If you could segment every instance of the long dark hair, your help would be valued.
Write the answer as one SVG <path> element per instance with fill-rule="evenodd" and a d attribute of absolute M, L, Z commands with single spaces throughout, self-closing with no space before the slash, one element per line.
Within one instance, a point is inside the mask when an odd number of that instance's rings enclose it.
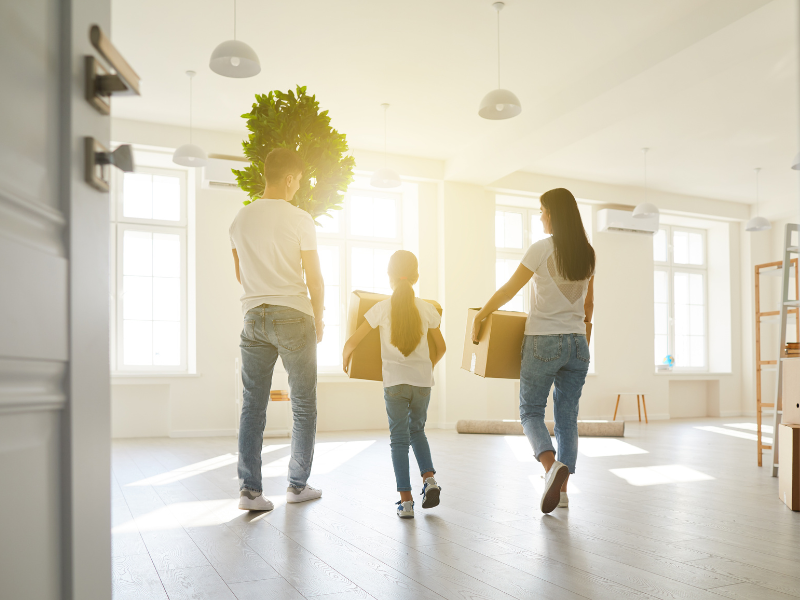
<path fill-rule="evenodd" d="M 554 252 L 557 269 L 561 276 L 570 281 L 581 281 L 589 278 L 594 274 L 595 266 L 595 253 L 587 238 L 575 198 L 570 191 L 564 188 L 558 188 L 549 191 L 541 196 L 540 201 L 543 210 L 548 211 L 555 251 Z"/>
<path fill-rule="evenodd" d="M 418 346 L 422 338 L 422 319 L 416 304 L 413 286 L 418 279 L 418 262 L 416 256 L 409 251 L 399 250 L 391 256 L 388 266 L 388 274 L 391 280 L 395 282 L 394 291 L 391 300 L 391 343 L 407 358 Z"/>

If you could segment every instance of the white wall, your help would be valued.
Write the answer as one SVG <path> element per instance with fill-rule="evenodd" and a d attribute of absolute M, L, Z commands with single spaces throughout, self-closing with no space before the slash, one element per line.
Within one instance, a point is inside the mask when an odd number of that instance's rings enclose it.
<path fill-rule="evenodd" d="M 702 403 L 708 415 L 739 415 L 752 399 L 752 262 L 774 254 L 769 236 L 757 239 L 743 233 L 742 222 L 750 216 L 747 206 L 714 200 L 662 194 L 655 199 L 665 213 L 706 219 L 717 229 L 710 242 L 728 238 L 729 273 L 716 281 L 730 297 L 729 315 L 724 317 L 730 324 L 729 357 L 714 364 L 729 364 L 728 373 L 655 375 L 652 363 L 653 317 L 653 263 L 650 237 L 595 232 L 593 241 L 598 258 L 595 292 L 595 374 L 588 377 L 581 403 L 581 418 L 611 418 L 618 391 L 645 392 L 650 419 L 682 415 Z M 641 190 L 519 173 L 490 188 L 442 180 L 442 162 L 400 156 L 391 160 L 405 178 L 414 183 L 419 219 L 420 296 L 438 300 L 444 308 L 443 330 L 449 351 L 437 370 L 429 417 L 430 426 L 452 427 L 459 418 L 518 419 L 517 382 L 481 379 L 461 369 L 467 307 L 479 306 L 494 292 L 494 195 L 496 191 L 534 196 L 559 185 L 571 188 L 579 199 L 593 204 L 594 213 L 602 203 L 636 203 Z M 238 191 L 204 190 L 198 186 L 196 202 L 197 340 L 197 376 L 114 380 L 113 389 L 114 436 L 203 435 L 232 434 L 236 426 L 234 371 L 241 322 L 239 286 L 234 277 L 227 231 L 245 195 Z M 386 428 L 386 419 L 380 382 L 353 382 L 342 377 L 324 376 L 318 386 L 319 431 Z M 114 140 L 170 148 L 183 143 L 186 132 L 180 128 L 115 120 L 113 130 Z M 195 140 L 212 153 L 239 154 L 240 142 L 238 136 L 195 130 Z M 284 432 L 290 422 L 287 403 L 270 403 L 267 427 L 274 433 Z M 623 418 L 637 419 L 635 401 L 628 397 L 619 409 Z M 358 169 L 370 169 L 376 155 L 355 151 Z M 690 400 L 704 395 L 705 403 Z"/>

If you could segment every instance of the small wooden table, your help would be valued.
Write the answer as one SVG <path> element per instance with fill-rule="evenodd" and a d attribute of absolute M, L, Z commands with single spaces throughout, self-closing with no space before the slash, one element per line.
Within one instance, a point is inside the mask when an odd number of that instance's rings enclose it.
<path fill-rule="evenodd" d="M 637 399 L 637 407 L 639 414 L 639 421 L 641 421 L 642 405 L 644 408 L 645 422 L 648 423 L 646 408 L 645 398 L 645 394 L 636 394 L 632 392 L 623 392 L 618 394 L 613 420 L 615 421 L 620 401 L 620 397 L 623 395 L 636 395 Z M 641 395 L 641 406 L 639 401 Z"/>

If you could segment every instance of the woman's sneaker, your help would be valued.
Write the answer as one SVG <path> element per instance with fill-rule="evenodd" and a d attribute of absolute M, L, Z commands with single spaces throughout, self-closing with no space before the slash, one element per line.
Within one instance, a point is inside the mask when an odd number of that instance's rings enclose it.
<path fill-rule="evenodd" d="M 322 496 L 322 490 L 313 487 L 307 484 L 304 488 L 296 488 L 290 485 L 287 489 L 286 497 L 287 503 L 296 503 L 303 502 L 319 498 Z"/>
<path fill-rule="evenodd" d="M 403 518 L 414 518 L 414 509 L 413 511 L 414 504 L 413 500 L 405 501 L 405 502 L 401 501 L 396 502 L 397 508 L 397 513 L 398 517 Z"/>
<path fill-rule="evenodd" d="M 560 508 L 568 508 L 569 506 L 569 501 L 567 493 L 562 491 L 561 493 L 560 491 L 560 500 L 558 504 L 559 509 Z"/>
<path fill-rule="evenodd" d="M 558 506 L 560 499 L 561 488 L 564 482 L 569 476 L 569 471 L 568 467 L 559 461 L 555 461 L 545 476 L 545 486 L 540 505 L 541 511 L 546 514 L 551 512 Z"/>
<path fill-rule="evenodd" d="M 268 511 L 273 510 L 274 506 L 272 502 L 264 497 L 262 493 L 249 490 L 241 490 L 238 508 L 241 510 L 254 511 Z"/>
<path fill-rule="evenodd" d="M 439 504 L 440 493 L 441 489 L 433 477 L 430 477 L 425 480 L 421 495 L 423 496 L 422 507 L 424 509 L 435 507 Z"/>

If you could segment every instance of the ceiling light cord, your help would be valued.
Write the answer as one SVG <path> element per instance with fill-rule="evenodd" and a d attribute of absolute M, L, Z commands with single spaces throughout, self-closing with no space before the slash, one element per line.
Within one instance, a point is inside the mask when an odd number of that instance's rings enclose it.
<path fill-rule="evenodd" d="M 644 165 L 644 177 L 645 197 L 645 201 L 649 201 L 649 192 L 647 174 L 647 154 L 650 148 L 642 148 Z"/>
<path fill-rule="evenodd" d="M 236 20 L 237 4 L 236 0 L 234 0 L 234 33 L 233 38 L 235 42 L 236 38 Z"/>
<path fill-rule="evenodd" d="M 193 142 L 193 119 L 192 115 L 193 111 L 193 104 L 192 100 L 193 96 L 192 83 L 192 77 L 190 74 L 189 78 L 190 88 L 190 109 L 189 113 L 190 127 L 190 144 L 194 143 Z"/>
<path fill-rule="evenodd" d="M 759 211 L 760 198 L 759 195 L 759 177 L 761 168 L 755 168 L 756 176 L 756 217 L 760 216 Z"/>
<path fill-rule="evenodd" d="M 388 117 L 387 118 L 389 104 L 383 103 L 384 111 L 384 168 L 388 167 L 387 166 L 387 159 L 388 147 L 387 143 L 388 137 L 387 121 Z"/>
<path fill-rule="evenodd" d="M 501 65 L 500 56 L 500 11 L 498 8 L 497 13 L 497 65 L 498 89 L 501 89 L 500 80 L 500 63 Z"/>

